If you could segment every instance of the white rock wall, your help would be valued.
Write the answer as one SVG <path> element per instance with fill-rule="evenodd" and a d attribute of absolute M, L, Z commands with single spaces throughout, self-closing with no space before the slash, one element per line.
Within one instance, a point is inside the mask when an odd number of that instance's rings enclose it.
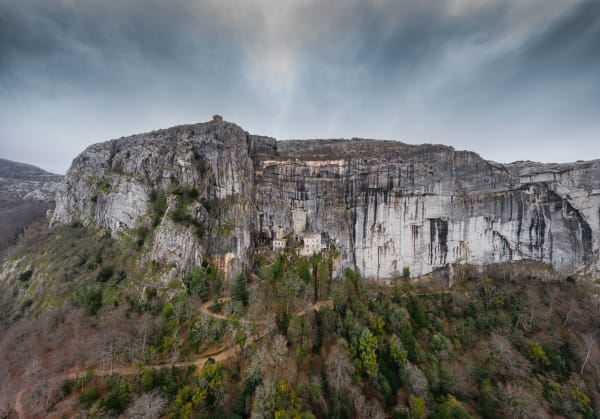
<path fill-rule="evenodd" d="M 81 222 L 119 232 L 148 224 L 152 190 L 168 195 L 177 184 L 198 189 L 199 200 L 188 208 L 189 215 L 207 228 L 204 237 L 198 237 L 193 227 L 172 222 L 166 215 L 157 228 L 146 257 L 177 265 L 182 273 L 208 257 L 231 277 L 250 265 L 256 236 L 268 239 L 294 234 L 322 233 L 334 242 L 340 254 L 339 272 L 346 266 L 354 267 L 365 277 L 385 281 L 400 274 L 406 265 L 415 277 L 455 262 L 484 263 L 524 259 L 531 259 L 567 269 L 598 265 L 600 221 L 600 160 L 554 166 L 522 161 L 507 166 L 482 160 L 477 154 L 434 145 L 413 146 L 391 141 L 353 140 L 321 140 L 276 142 L 269 138 L 251 136 L 234 124 L 222 122 L 177 127 L 94 145 L 77 157 L 58 191 L 53 223 Z M 211 202 L 212 208 L 206 209 L 198 201 Z"/>

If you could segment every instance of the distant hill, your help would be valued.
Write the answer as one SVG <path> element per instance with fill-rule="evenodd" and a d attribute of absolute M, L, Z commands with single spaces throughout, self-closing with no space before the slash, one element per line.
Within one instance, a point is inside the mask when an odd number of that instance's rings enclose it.
<path fill-rule="evenodd" d="M 0 158 L 0 253 L 7 247 L 11 245 L 27 226 L 45 216 L 48 209 L 54 208 L 54 198 L 57 186 L 62 180 L 62 176 L 51 173 L 32 165 L 10 161 L 6 159 Z"/>
<path fill-rule="evenodd" d="M 6 159 L 0 158 L 0 178 L 15 179 L 19 179 L 23 180 L 25 179 L 40 180 L 45 179 L 57 181 L 61 181 L 62 176 L 51 173 L 33 165 L 11 161 Z"/>

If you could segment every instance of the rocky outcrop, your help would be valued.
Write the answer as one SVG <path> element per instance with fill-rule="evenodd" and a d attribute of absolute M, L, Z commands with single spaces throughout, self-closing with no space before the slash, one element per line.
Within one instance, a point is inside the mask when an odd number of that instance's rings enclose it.
<path fill-rule="evenodd" d="M 176 264 L 180 271 L 187 273 L 194 264 L 200 264 L 205 257 L 211 260 L 230 276 L 245 269 L 251 258 L 253 247 L 252 233 L 254 229 L 254 173 L 251 149 L 256 139 L 234 124 L 214 121 L 209 123 L 181 126 L 106 142 L 89 147 L 74 160 L 64 182 L 57 193 L 57 204 L 52 224 L 76 221 L 109 229 L 118 235 L 130 235 L 132 229 L 146 225 L 154 218 L 155 229 L 145 259 Z M 169 204 L 157 215 L 157 202 L 163 200 Z"/>
<path fill-rule="evenodd" d="M 168 197 L 164 214 L 155 215 L 157 225 L 148 248 L 148 258 L 175 264 L 183 271 L 209 257 L 231 276 L 248 267 L 255 244 L 279 237 L 319 233 L 340 252 L 338 271 L 349 265 L 366 277 L 383 281 L 400 274 L 406 266 L 414 277 L 457 262 L 487 263 L 528 258 L 568 270 L 597 264 L 600 225 L 600 161 L 556 165 L 522 162 L 504 165 L 486 161 L 476 154 L 439 145 L 409 145 L 398 142 L 357 139 L 284 141 L 250 135 L 237 126 L 217 119 L 209 123 L 182 126 L 93 145 L 75 159 L 59 192 L 53 223 L 66 223 L 76 220 L 104 227 L 121 234 L 151 221 L 158 196 Z"/>

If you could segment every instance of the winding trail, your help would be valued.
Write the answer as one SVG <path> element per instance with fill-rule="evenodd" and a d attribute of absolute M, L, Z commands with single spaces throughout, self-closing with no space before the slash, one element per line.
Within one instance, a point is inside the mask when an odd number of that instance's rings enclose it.
<path fill-rule="evenodd" d="M 203 368 L 206 362 L 211 359 L 217 362 L 224 361 L 237 355 L 241 350 L 238 344 L 233 343 L 220 349 L 213 353 L 209 354 L 204 354 L 192 360 L 173 363 L 167 362 L 149 365 L 144 365 L 143 368 L 155 369 L 155 370 L 170 366 L 183 367 L 195 365 L 199 370 Z M 58 383 L 83 377 L 91 368 L 73 369 L 61 374 L 56 375 L 45 380 L 48 383 Z M 121 366 L 110 369 L 98 371 L 94 371 L 94 376 L 100 377 L 109 376 L 115 373 L 122 375 L 136 374 L 140 369 L 129 366 Z M 23 401 L 27 392 L 31 388 L 25 387 L 18 391 L 15 398 L 15 411 L 19 418 L 25 419 L 31 417 L 27 415 L 27 410 L 24 405 Z M 333 308 L 333 301 L 330 299 L 317 301 L 308 308 L 294 314 L 298 316 L 302 316 L 313 311 L 318 311 L 324 307 Z M 221 320 L 232 320 L 223 314 L 211 312 L 210 308 L 215 304 L 212 300 L 201 305 L 199 309 L 200 312 Z M 244 343 L 247 345 L 260 340 L 269 333 L 266 329 L 251 337 Z M 262 325 L 268 324 L 268 320 L 256 320 L 236 319 L 241 323 L 247 324 Z M 223 297 L 218 300 L 219 303 L 229 302 L 232 297 Z"/>
<path fill-rule="evenodd" d="M 209 301 L 201 304 L 199 311 L 215 318 L 228 321 L 232 319 L 220 313 L 216 313 L 210 310 L 210 307 L 213 307 L 215 305 L 214 301 Z M 268 320 L 257 320 L 237 319 L 238 322 L 244 324 L 264 325 L 268 324 Z M 218 299 L 219 304 L 231 301 L 232 299 L 229 295 Z M 320 301 L 312 305 L 314 308 Z M 297 313 L 298 316 L 303 314 Z"/>

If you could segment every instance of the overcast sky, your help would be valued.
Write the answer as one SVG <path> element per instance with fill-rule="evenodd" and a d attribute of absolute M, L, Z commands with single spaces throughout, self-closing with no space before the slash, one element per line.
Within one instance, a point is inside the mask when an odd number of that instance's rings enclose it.
<path fill-rule="evenodd" d="M 216 112 L 252 133 L 274 136 L 279 139 L 363 137 L 401 140 L 410 143 L 441 143 L 478 152 L 485 158 L 503 162 L 518 160 L 559 161 L 600 158 L 600 0 L 288 0 L 0 0 L 0 157 L 34 164 L 53 172 L 64 173 L 75 155 L 94 142 L 178 124 L 206 121 Z"/>

